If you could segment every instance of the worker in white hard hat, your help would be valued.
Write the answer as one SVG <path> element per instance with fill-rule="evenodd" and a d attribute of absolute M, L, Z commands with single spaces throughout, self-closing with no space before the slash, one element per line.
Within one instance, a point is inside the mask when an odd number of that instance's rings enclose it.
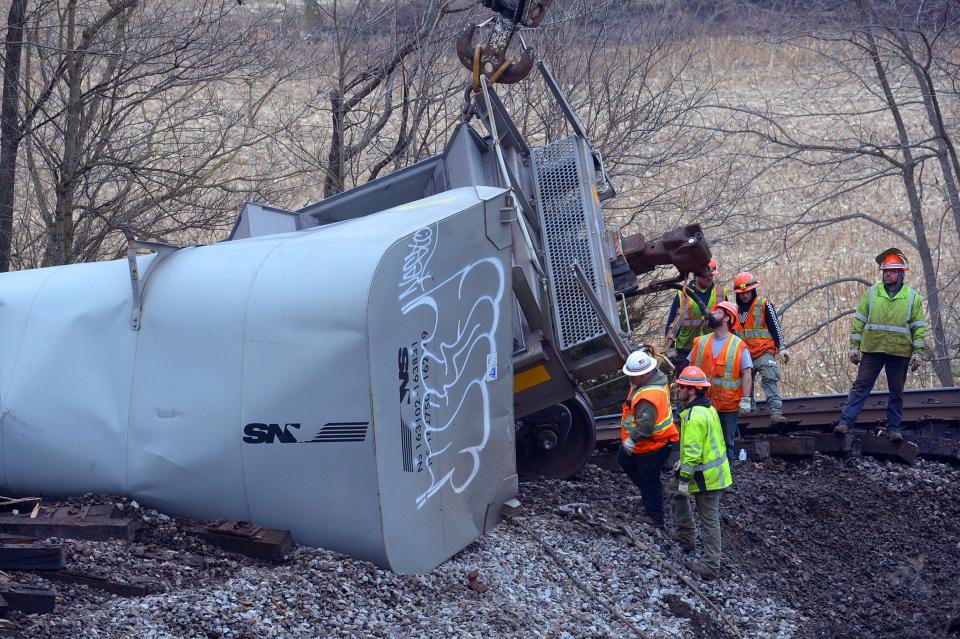
<path fill-rule="evenodd" d="M 645 514 L 639 520 L 652 526 L 662 528 L 664 524 L 664 489 L 659 471 L 670 454 L 672 443 L 678 441 L 679 435 L 673 420 L 670 391 L 667 378 L 657 367 L 657 360 L 646 351 L 641 349 L 630 354 L 623 368 L 624 373 L 630 381 L 630 389 L 622 410 L 621 429 L 621 447 L 618 453 L 618 463 L 638 488 L 642 496 Z"/>

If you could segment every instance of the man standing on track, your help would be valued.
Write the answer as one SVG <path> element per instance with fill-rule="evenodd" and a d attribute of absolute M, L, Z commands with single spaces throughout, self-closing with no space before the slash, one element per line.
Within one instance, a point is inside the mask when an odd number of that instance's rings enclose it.
<path fill-rule="evenodd" d="M 858 366 L 857 374 L 842 410 L 842 416 L 833 431 L 842 435 L 852 428 L 882 369 L 885 369 L 889 392 L 886 433 L 891 442 L 898 442 L 904 439 L 900 431 L 903 412 L 903 392 L 908 371 L 919 368 L 926 338 L 926 323 L 921 302 L 916 291 L 904 283 L 905 273 L 909 270 L 906 256 L 898 248 L 890 248 L 875 258 L 882 275 L 882 282 L 873 285 L 862 297 L 855 311 L 850 339 L 850 361 Z"/>

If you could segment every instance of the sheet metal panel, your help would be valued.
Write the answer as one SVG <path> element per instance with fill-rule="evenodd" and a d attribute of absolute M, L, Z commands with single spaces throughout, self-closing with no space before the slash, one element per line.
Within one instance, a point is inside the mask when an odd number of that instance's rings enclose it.
<path fill-rule="evenodd" d="M 183 249 L 166 258 L 146 281 L 141 330 L 129 330 L 130 292 L 125 260 L 0 275 L 0 346 L 15 357 L 0 357 L 0 458 L 3 488 L 20 493 L 73 494 L 96 491 L 126 494 L 170 512 L 202 517 L 249 518 L 269 527 L 290 528 L 298 542 L 327 547 L 407 573 L 428 570 L 464 547 L 496 521 L 501 503 L 516 494 L 510 361 L 509 224 L 498 222 L 504 190 L 480 187 L 454 190 L 386 212 L 300 232 Z M 399 351 L 409 343 L 418 351 L 405 361 L 421 375 L 405 382 Z M 427 453 L 421 464 L 415 442 L 417 424 Z M 426 233 L 434 244 L 427 255 L 421 249 Z M 140 258 L 141 273 L 153 256 Z"/>
<path fill-rule="evenodd" d="M 583 145 L 576 136 L 569 136 L 533 150 L 532 154 L 535 191 L 539 210 L 553 312 L 561 349 L 569 349 L 604 335 L 603 326 L 580 287 L 571 269 L 572 263 L 579 263 L 591 287 L 606 308 L 608 315 L 616 322 L 618 318 L 610 284 L 606 279 L 609 269 L 603 247 L 603 228 L 599 205 L 590 186 L 593 182 L 587 171 Z"/>

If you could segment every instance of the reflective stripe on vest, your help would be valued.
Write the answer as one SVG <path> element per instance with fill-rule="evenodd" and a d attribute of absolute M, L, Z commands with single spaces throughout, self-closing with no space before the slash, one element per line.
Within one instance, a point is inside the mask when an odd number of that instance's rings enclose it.
<path fill-rule="evenodd" d="M 653 436 L 667 428 L 673 423 L 673 416 L 670 408 L 670 394 L 667 386 L 654 385 L 637 388 L 629 394 L 627 400 L 624 405 L 624 413 L 622 414 L 621 427 L 628 430 L 636 426 L 636 421 L 633 409 L 637 396 L 641 394 L 644 390 L 653 390 L 658 391 L 664 394 L 667 409 L 665 417 L 654 425 Z"/>
<path fill-rule="evenodd" d="M 621 421 L 621 428 L 624 429 L 629 430 L 636 426 L 635 416 L 633 411 L 633 407 L 635 402 L 635 398 L 640 394 L 644 387 L 634 388 L 628 395 L 623 407 L 623 411 Z"/>
<path fill-rule="evenodd" d="M 904 325 L 900 326 L 877 324 L 871 322 L 874 301 L 878 293 L 879 282 L 871 287 L 868 305 L 868 312 L 865 318 L 860 314 L 855 312 L 854 316 L 865 322 L 863 330 L 885 331 L 899 334 L 912 335 L 912 328 L 919 326 L 926 326 L 925 322 L 921 321 L 911 323 L 910 319 L 913 315 L 913 309 L 916 297 L 916 292 L 910 288 L 910 296 L 907 308 L 907 316 Z M 850 337 L 855 341 L 860 341 L 861 337 L 857 334 Z"/>
<path fill-rule="evenodd" d="M 692 473 L 706 470 L 720 466 L 727 460 L 727 454 L 726 449 L 721 455 L 714 433 L 714 429 L 708 413 L 706 417 L 710 442 L 713 450 L 715 459 L 707 463 L 693 466 L 685 465 L 681 464 L 681 470 Z M 687 409 L 687 415 L 686 420 L 690 420 L 690 415 L 695 408 L 704 408 L 700 406 L 694 406 Z"/>
<path fill-rule="evenodd" d="M 754 301 L 753 308 L 749 318 L 753 321 L 742 332 L 743 336 L 747 338 L 758 339 L 768 339 L 772 341 L 773 337 L 765 323 L 765 312 L 766 300 L 758 297 Z"/>
<path fill-rule="evenodd" d="M 725 347 L 726 357 L 724 372 L 722 377 L 710 376 L 711 384 L 732 390 L 737 390 L 740 386 L 740 380 L 738 375 L 735 379 L 733 374 L 734 362 L 736 353 L 734 351 L 735 336 L 731 334 L 727 339 L 727 343 Z M 715 336 L 711 334 L 706 340 L 700 340 L 699 345 L 695 358 L 695 365 L 703 370 L 703 357 L 705 352 L 709 347 L 712 358 L 712 341 Z"/>

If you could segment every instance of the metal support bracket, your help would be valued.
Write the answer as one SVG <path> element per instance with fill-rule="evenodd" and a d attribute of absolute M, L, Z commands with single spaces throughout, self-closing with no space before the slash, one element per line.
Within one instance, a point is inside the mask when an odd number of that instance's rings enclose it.
<path fill-rule="evenodd" d="M 630 353 L 629 349 L 616 328 L 609 319 L 595 293 L 590 286 L 588 281 L 582 269 L 579 264 L 575 262 L 571 265 L 581 289 L 597 316 L 607 335 L 610 339 L 616 351 L 625 361 Z"/>
<path fill-rule="evenodd" d="M 599 171 L 603 179 L 605 187 L 602 191 L 598 191 L 597 196 L 601 202 L 616 196 L 616 191 L 611 179 L 605 167 L 602 156 L 599 150 L 595 149 L 585 128 L 573 110 L 556 80 L 548 64 L 541 60 L 536 64 L 547 86 L 557 101 L 567 121 L 575 133 L 588 143 L 593 160 L 595 171 Z"/>
<path fill-rule="evenodd" d="M 127 256 L 132 293 L 131 330 L 139 330 L 141 325 L 143 291 L 149 277 L 161 261 L 182 247 L 161 243 L 136 240 L 133 235 L 128 225 L 124 224 L 120 227 L 127 240 Z M 151 261 L 141 278 L 136 258 L 138 249 L 146 249 L 158 253 L 157 258 Z"/>

